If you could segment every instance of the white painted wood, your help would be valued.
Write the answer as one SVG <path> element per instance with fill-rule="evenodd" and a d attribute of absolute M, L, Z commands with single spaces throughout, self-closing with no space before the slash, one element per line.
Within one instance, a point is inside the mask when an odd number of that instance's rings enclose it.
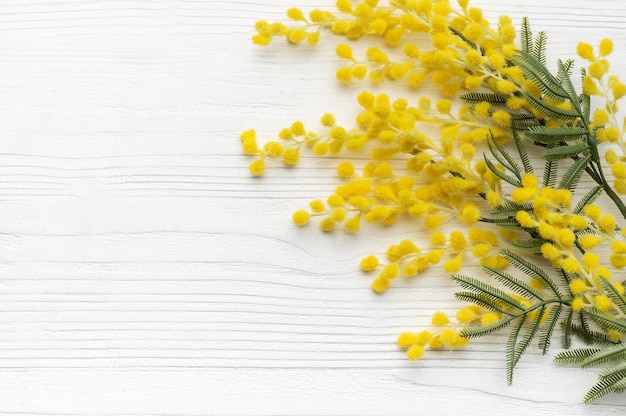
<path fill-rule="evenodd" d="M 626 404 L 624 397 L 607 399 L 589 408 L 580 404 L 582 396 L 595 379 L 595 372 L 552 365 L 551 358 L 532 351 L 521 361 L 514 386 L 505 386 L 502 335 L 475 342 L 463 351 L 432 353 L 417 364 L 408 362 L 394 344 L 398 332 L 422 327 L 434 310 L 454 310 L 453 288 L 438 272 L 397 286 L 384 296 L 373 296 L 357 266 L 359 258 L 419 231 L 413 226 L 381 230 L 371 226 L 357 237 L 292 227 L 289 215 L 313 198 L 326 196 L 335 182 L 332 161 L 304 160 L 302 169 L 272 168 L 264 179 L 251 179 L 239 147 L 238 133 L 253 126 L 266 138 L 298 118 L 312 125 L 327 110 L 348 123 L 355 114 L 354 94 L 366 86 L 341 87 L 332 78 L 338 64 L 332 53 L 337 40 L 327 36 L 316 49 L 289 47 L 279 42 L 267 48 L 256 48 L 249 41 L 256 19 L 281 19 L 286 8 L 296 4 L 308 8 L 332 6 L 333 1 L 248 0 L 8 1 L 0 2 L 0 390 L 0 415 L 131 415 L 420 414 L 443 415 L 520 413 L 538 415 L 622 415 Z M 528 14 L 537 30 L 549 31 L 551 58 L 571 57 L 580 38 L 593 43 L 607 35 L 616 41 L 615 72 L 626 74 L 626 8 L 619 0 L 476 1 L 490 18 L 509 13 L 516 21 Z"/>

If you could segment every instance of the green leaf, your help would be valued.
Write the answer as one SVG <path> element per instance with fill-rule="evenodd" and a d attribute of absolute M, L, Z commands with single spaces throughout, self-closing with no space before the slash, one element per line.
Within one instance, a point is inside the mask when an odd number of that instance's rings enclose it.
<path fill-rule="evenodd" d="M 558 171 L 558 163 L 551 161 L 546 161 L 544 168 L 543 177 L 543 187 L 550 187 L 554 188 L 556 184 L 557 175 Z"/>
<path fill-rule="evenodd" d="M 544 126 L 535 126 L 530 128 L 524 133 L 533 140 L 543 143 L 554 143 L 565 142 L 573 140 L 580 140 L 585 138 L 588 134 L 588 130 L 580 127 L 570 127 L 566 126 L 549 128 Z"/>
<path fill-rule="evenodd" d="M 586 313 L 595 323 L 608 330 L 613 330 L 622 333 L 626 333 L 626 320 L 615 317 L 598 311 L 593 309 L 586 312 Z"/>
<path fill-rule="evenodd" d="M 594 366 L 605 364 L 610 362 L 622 360 L 626 359 L 626 345 L 622 344 L 617 344 L 602 349 L 599 351 L 589 356 L 580 363 L 583 368 L 588 368 Z"/>
<path fill-rule="evenodd" d="M 554 359 L 554 362 L 560 364 L 580 364 L 594 354 L 600 352 L 602 349 L 592 348 L 578 348 L 575 349 L 563 351 L 557 354 Z"/>
<path fill-rule="evenodd" d="M 507 150 L 500 144 L 496 140 L 491 132 L 491 137 L 487 139 L 488 146 L 492 154 L 496 159 L 501 164 L 508 170 L 521 180 L 521 169 L 515 160 Z"/>
<path fill-rule="evenodd" d="M 511 386 L 513 378 L 513 373 L 516 361 L 516 346 L 518 337 L 522 327 L 526 320 L 527 315 L 523 315 L 509 335 L 506 346 L 506 367 L 507 383 Z"/>
<path fill-rule="evenodd" d="M 619 374 L 618 375 L 610 376 L 601 378 L 596 385 L 595 385 L 589 390 L 584 398 L 584 403 L 589 404 L 605 396 L 610 393 L 617 391 L 623 390 L 626 386 L 626 376 Z"/>
<path fill-rule="evenodd" d="M 546 322 L 542 327 L 541 333 L 539 339 L 539 347 L 544 355 L 546 354 L 551 342 L 552 335 L 557 324 L 563 307 L 563 305 L 559 303 L 554 307 L 550 310 Z"/>
<path fill-rule="evenodd" d="M 572 212 L 575 214 L 581 213 L 587 205 L 592 204 L 601 194 L 603 190 L 602 186 L 596 186 L 584 195 L 576 205 Z"/>
<path fill-rule="evenodd" d="M 563 189 L 574 190 L 580 178 L 581 173 L 582 173 L 591 157 L 592 156 L 588 154 L 578 159 L 575 163 L 571 165 L 562 177 L 558 187 L 559 189 Z"/>
<path fill-rule="evenodd" d="M 506 106 L 506 99 L 502 96 L 498 94 L 493 93 L 477 92 L 471 92 L 467 93 L 461 94 L 458 96 L 463 100 L 470 103 L 474 103 L 487 102 L 494 106 Z"/>
<path fill-rule="evenodd" d="M 520 37 L 522 51 L 526 53 L 531 53 L 532 46 L 533 42 L 533 37 L 528 17 L 523 17 L 521 26 Z"/>
<path fill-rule="evenodd" d="M 512 131 L 515 144 L 521 161 L 524 168 L 525 173 L 533 173 L 533 168 L 529 157 L 523 141 L 514 125 L 513 126 Z"/>
<path fill-rule="evenodd" d="M 518 204 L 512 201 L 507 200 L 503 202 L 503 204 L 493 209 L 491 212 L 494 215 L 507 215 L 505 216 L 515 215 L 519 211 L 524 210 L 528 211 L 532 210 L 532 205 L 527 203 L 528 204 Z"/>
<path fill-rule="evenodd" d="M 613 303 L 620 311 L 622 314 L 626 315 L 626 300 L 623 295 L 620 294 L 611 283 L 611 282 L 603 278 L 600 278 L 600 282 L 603 287 L 606 294 Z"/>
<path fill-rule="evenodd" d="M 484 159 L 487 166 L 494 174 L 504 181 L 516 187 L 522 187 L 521 180 L 512 177 L 502 172 L 498 169 L 495 166 L 487 157 L 488 156 L 484 155 Z"/>
<path fill-rule="evenodd" d="M 503 248 L 499 253 L 508 259 L 510 264 L 525 274 L 532 277 L 538 277 L 551 291 L 558 299 L 563 298 L 557 286 L 544 270 L 513 252 Z"/>
<path fill-rule="evenodd" d="M 561 343 L 563 348 L 568 349 L 571 347 L 572 341 L 572 326 L 573 312 L 570 308 L 567 315 L 567 318 L 561 322 L 562 332 Z"/>
<path fill-rule="evenodd" d="M 523 311 L 525 308 L 520 302 L 500 289 L 492 286 L 478 279 L 458 274 L 454 274 L 451 278 L 455 281 L 463 288 L 472 292 L 480 294 L 484 294 L 492 297 L 502 304 L 506 305 L 509 307 Z"/>
<path fill-rule="evenodd" d="M 573 144 L 564 146 L 553 147 L 546 150 L 542 153 L 542 157 L 546 160 L 553 161 L 572 157 L 580 154 L 590 149 L 586 143 L 577 143 Z"/>
<path fill-rule="evenodd" d="M 501 313 L 511 315 L 508 311 L 504 309 L 498 299 L 492 296 L 483 294 L 474 293 L 474 292 L 463 291 L 461 292 L 456 292 L 454 295 L 456 298 L 464 302 L 472 303 L 483 307 L 487 309 L 492 311 Z"/>
<path fill-rule="evenodd" d="M 519 240 L 514 240 L 510 243 L 519 250 L 523 251 L 527 253 L 536 254 L 541 254 L 541 247 L 545 242 L 545 240 L 538 238 L 529 238 L 531 239 Z"/>
<path fill-rule="evenodd" d="M 545 65 L 547 60 L 546 57 L 547 35 L 545 32 L 542 31 L 537 34 L 537 36 L 535 39 L 535 43 L 533 51 L 533 56 L 543 65 Z"/>
<path fill-rule="evenodd" d="M 501 329 L 509 325 L 511 321 L 515 319 L 515 317 L 509 317 L 504 319 L 499 320 L 491 324 L 487 325 L 468 327 L 464 328 L 461 332 L 461 335 L 464 337 L 474 338 L 489 334 L 496 331 Z"/>
<path fill-rule="evenodd" d="M 556 119 L 568 121 L 573 121 L 581 117 L 581 114 L 573 110 L 563 109 L 552 104 L 527 92 L 524 92 L 523 96 L 530 107 L 531 107 L 542 114 L 552 119 Z"/>
<path fill-rule="evenodd" d="M 542 295 L 535 289 L 528 284 L 503 271 L 487 266 L 482 266 L 483 270 L 489 275 L 509 289 L 518 294 L 525 297 L 533 297 L 539 300 L 543 300 Z"/>
<path fill-rule="evenodd" d="M 581 109 L 578 100 L 578 96 L 575 90 L 573 85 L 567 68 L 564 63 L 560 59 L 557 62 L 558 79 L 569 97 L 569 100 L 572 104 L 577 112 L 581 115 Z"/>
<path fill-rule="evenodd" d="M 535 83 L 540 89 L 543 95 L 559 102 L 569 98 L 569 96 L 561 84 L 549 71 L 546 67 L 531 54 L 520 51 L 512 60 L 522 71 L 526 77 Z"/>

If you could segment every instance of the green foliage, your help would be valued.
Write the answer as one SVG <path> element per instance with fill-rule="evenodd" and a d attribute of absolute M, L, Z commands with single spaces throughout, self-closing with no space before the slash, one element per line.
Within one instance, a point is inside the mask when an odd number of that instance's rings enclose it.
<path fill-rule="evenodd" d="M 502 318 L 494 323 L 484 326 L 466 328 L 461 334 L 468 337 L 476 337 L 488 334 L 513 324 L 506 346 L 506 359 L 507 381 L 512 382 L 514 369 L 525 352 L 539 333 L 538 344 L 543 353 L 547 352 L 554 330 L 558 324 L 563 308 L 568 304 L 563 298 L 556 282 L 542 269 L 509 250 L 501 250 L 500 254 L 507 259 L 522 277 L 515 276 L 507 272 L 483 265 L 484 272 L 495 280 L 493 285 L 468 276 L 456 274 L 452 278 L 465 290 L 456 294 L 457 299 L 469 301 L 501 314 Z M 538 278 L 544 283 L 544 289 L 536 289 L 525 280 L 530 276 Z M 509 295 L 506 291 L 495 286 L 496 282 L 516 295 Z"/>

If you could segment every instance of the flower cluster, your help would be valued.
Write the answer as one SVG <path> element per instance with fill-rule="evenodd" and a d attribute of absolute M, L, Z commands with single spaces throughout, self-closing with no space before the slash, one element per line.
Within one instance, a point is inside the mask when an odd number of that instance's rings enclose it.
<path fill-rule="evenodd" d="M 447 0 L 336 1 L 337 11 L 288 9 L 287 16 L 293 23 L 259 21 L 252 42 L 265 46 L 278 36 L 294 44 L 317 44 L 323 31 L 347 38 L 334 51 L 343 64 L 334 75 L 342 83 L 364 80 L 405 83 L 410 97 L 424 83 L 438 88 L 440 97 L 390 98 L 387 94 L 364 91 L 356 97 L 360 108 L 353 127 L 339 125 L 332 114 L 323 114 L 318 131 L 310 131 L 298 120 L 279 132 L 278 137 L 259 146 L 254 129 L 240 134 L 244 153 L 253 157 L 249 171 L 257 177 L 265 172 L 269 159 L 281 159 L 288 167 L 297 164 L 304 148 L 316 156 L 344 157 L 337 165 L 338 186 L 325 200 L 317 199 L 293 214 L 295 225 L 304 226 L 314 218 L 325 233 L 341 228 L 350 234 L 359 231 L 363 222 L 391 226 L 404 216 L 430 232 L 430 241 L 404 240 L 388 248 L 385 256 L 369 255 L 361 260 L 361 271 L 375 274 L 371 289 L 382 294 L 398 276 L 412 277 L 439 266 L 464 289 L 455 296 L 470 303 L 459 309 L 454 323 L 441 311 L 432 317 L 433 330 L 401 333 L 397 342 L 411 360 L 421 359 L 426 349 L 454 349 L 465 345 L 472 338 L 514 325 L 507 347 L 507 372 L 511 380 L 513 369 L 535 335 L 545 354 L 554 329 L 562 324 L 566 348 L 572 334 L 588 342 L 609 344 L 609 348 L 619 348 L 626 333 L 626 301 L 623 283 L 614 279 L 615 271 L 626 267 L 626 237 L 615 216 L 595 203 L 603 192 L 626 219 L 626 207 L 617 194 L 626 194 L 626 121 L 618 123 L 618 101 L 626 95 L 626 85 L 608 71 L 613 42 L 604 38 L 596 48 L 581 42 L 576 53 L 587 62 L 582 79 L 582 94 L 577 94 L 570 78 L 574 61 L 559 62 L 556 76 L 546 69 L 546 33 L 533 34 L 525 18 L 518 33 L 510 18 L 502 15 L 493 27 L 480 10 L 461 0 L 455 6 Z M 585 400 L 590 401 L 626 387 L 626 366 L 602 379 Z M 609 359 L 590 350 L 556 358 L 562 362 L 607 363 Z M 349 42 L 365 37 L 383 38 L 358 58 Z M 468 257 L 481 266 L 487 277 L 483 279 L 460 274 Z M 577 188 L 582 174 L 597 185 L 584 193 Z M 603 99 L 604 105 L 592 111 L 590 96 Z M 600 159 L 599 146 L 604 146 L 604 158 Z"/>

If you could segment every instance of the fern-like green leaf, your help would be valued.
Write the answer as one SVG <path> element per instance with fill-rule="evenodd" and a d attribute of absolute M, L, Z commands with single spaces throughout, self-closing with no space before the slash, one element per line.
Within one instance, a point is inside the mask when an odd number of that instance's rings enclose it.
<path fill-rule="evenodd" d="M 586 193 L 579 201 L 573 210 L 573 214 L 578 214 L 582 212 L 587 205 L 591 204 L 601 195 L 603 190 L 602 186 L 596 186 Z"/>
<path fill-rule="evenodd" d="M 564 109 L 552 104 L 525 91 L 524 96 L 529 106 L 544 115 L 550 118 L 568 121 L 574 121 L 582 116 L 581 114 L 573 110 Z"/>
<path fill-rule="evenodd" d="M 502 290 L 492 286 L 478 279 L 463 275 L 455 274 L 451 277 L 455 281 L 463 288 L 475 293 L 487 295 L 492 297 L 502 304 L 515 309 L 522 311 L 526 308 L 517 300 Z"/>
<path fill-rule="evenodd" d="M 568 349 L 572 346 L 572 322 L 574 313 L 570 308 L 564 321 L 561 322 L 562 335 L 561 338 L 561 344 L 563 348 Z"/>
<path fill-rule="evenodd" d="M 555 283 L 544 270 L 513 252 L 507 249 L 503 249 L 499 251 L 501 255 L 508 259 L 509 263 L 526 275 L 539 278 L 551 291 L 556 298 L 561 299 L 562 297 L 557 285 Z"/>
<path fill-rule="evenodd" d="M 529 238 L 531 239 L 519 240 L 514 240 L 510 243 L 519 250 L 527 253 L 536 254 L 541 254 L 541 247 L 545 242 L 545 240 L 538 238 Z"/>
<path fill-rule="evenodd" d="M 589 404 L 605 396 L 610 393 L 621 390 L 623 390 L 626 385 L 626 376 L 622 375 L 615 375 L 601 378 L 596 385 L 595 385 L 588 391 L 583 400 L 585 404 Z"/>
<path fill-rule="evenodd" d="M 554 143 L 565 142 L 575 140 L 583 140 L 589 132 L 585 129 L 580 127 L 570 127 L 566 126 L 549 128 L 544 126 L 536 126 L 528 129 L 525 133 L 527 136 L 536 141 L 542 143 Z"/>
<path fill-rule="evenodd" d="M 506 346 L 506 371 L 507 383 L 511 386 L 513 379 L 513 373 L 515 365 L 516 352 L 516 348 L 518 337 L 523 326 L 526 320 L 527 315 L 523 315 L 521 319 L 517 323 L 514 328 L 509 335 Z"/>
<path fill-rule="evenodd" d="M 539 300 L 543 300 L 542 295 L 538 291 L 528 284 L 521 280 L 516 278 L 508 273 L 488 266 L 482 266 L 483 270 L 489 275 L 509 289 L 518 294 L 525 297 L 534 298 Z"/>
<path fill-rule="evenodd" d="M 522 187 L 521 180 L 510 176 L 506 174 L 501 171 L 488 159 L 486 155 L 484 155 L 484 159 L 487 166 L 494 174 L 504 181 L 516 187 Z"/>
<path fill-rule="evenodd" d="M 542 326 L 541 332 L 539 338 L 539 347 L 544 355 L 546 354 L 551 343 L 551 339 L 555 328 L 556 328 L 561 312 L 563 308 L 563 305 L 559 303 L 551 309 L 545 322 Z"/>
<path fill-rule="evenodd" d="M 560 364 L 580 364 L 593 355 L 601 351 L 601 349 L 595 348 L 576 348 L 578 349 L 566 350 L 561 352 L 557 354 L 554 358 L 554 362 Z"/>
<path fill-rule="evenodd" d="M 545 163 L 543 175 L 543 187 L 550 187 L 555 188 L 556 182 L 558 171 L 558 163 L 551 161 L 546 161 Z"/>
<path fill-rule="evenodd" d="M 612 375 L 617 375 L 626 376 L 626 361 L 622 361 L 614 365 L 603 370 L 599 373 L 599 378 L 614 376 Z"/>
<path fill-rule="evenodd" d="M 533 167 L 530 161 L 525 145 L 516 128 L 513 125 L 512 131 L 515 144 L 521 161 L 524 168 L 525 173 L 533 173 Z"/>
<path fill-rule="evenodd" d="M 525 76 L 536 84 L 540 89 L 543 95 L 559 102 L 569 98 L 569 96 L 561 84 L 549 71 L 546 67 L 531 54 L 519 51 L 517 55 L 513 58 L 513 62 L 521 69 Z"/>
<path fill-rule="evenodd" d="M 501 95 L 493 93 L 477 92 L 471 92 L 458 95 L 461 99 L 469 103 L 476 104 L 482 102 L 487 102 L 494 106 L 503 107 L 501 106 L 506 106 L 506 99 Z"/>
<path fill-rule="evenodd" d="M 509 325 L 516 317 L 507 317 L 509 318 L 502 319 L 488 325 L 480 326 L 476 326 L 464 328 L 461 332 L 462 337 L 474 338 L 489 334 L 499 330 Z"/>
<path fill-rule="evenodd" d="M 521 27 L 520 33 L 521 43 L 521 48 L 523 52 L 527 53 L 531 53 L 532 49 L 533 41 L 533 37 L 528 17 L 523 17 Z"/>
<path fill-rule="evenodd" d="M 562 86 L 569 96 L 569 100 L 572 104 L 577 112 L 582 115 L 581 110 L 578 99 L 578 96 L 573 85 L 569 74 L 568 69 L 564 63 L 560 60 L 557 61 L 558 75 L 558 81 L 560 81 Z"/>
<path fill-rule="evenodd" d="M 616 307 L 620 310 L 622 314 L 626 315 L 626 300 L 623 295 L 621 295 L 611 283 L 611 282 L 603 278 L 600 278 L 600 281 L 604 289 L 605 293 L 611 300 Z"/>
<path fill-rule="evenodd" d="M 463 291 L 461 292 L 456 292 L 454 295 L 457 299 L 464 302 L 471 303 L 478 305 L 484 308 L 492 311 L 510 315 L 510 314 L 502 305 L 498 299 L 492 296 L 483 294 L 474 293 L 474 292 Z"/>
<path fill-rule="evenodd" d="M 504 166 L 519 179 L 521 180 L 521 169 L 516 161 L 504 146 L 497 142 L 492 133 L 491 136 L 488 140 L 488 145 L 494 157 Z"/>
<path fill-rule="evenodd" d="M 518 204 L 510 200 L 506 200 L 499 206 L 493 209 L 491 212 L 494 215 L 501 215 L 508 216 L 515 215 L 519 211 L 523 210 L 530 211 L 532 210 L 532 204 Z"/>
<path fill-rule="evenodd" d="M 626 359 L 626 344 L 617 344 L 602 349 L 599 351 L 589 356 L 580 363 L 583 368 L 587 368 L 604 364 L 616 361 L 620 361 Z"/>
<path fill-rule="evenodd" d="M 547 34 L 542 31 L 537 34 L 533 50 L 533 55 L 537 61 L 541 63 L 542 65 L 546 65 L 547 60 L 546 56 L 547 38 Z"/>
<path fill-rule="evenodd" d="M 596 324 L 606 329 L 616 331 L 622 333 L 626 333 L 626 320 L 615 317 L 598 311 L 594 309 L 585 312 Z"/>
<path fill-rule="evenodd" d="M 588 154 L 583 157 L 579 158 L 575 163 L 571 165 L 568 169 L 563 175 L 559 184 L 558 188 L 561 189 L 574 190 L 577 185 L 581 175 L 590 159 L 591 155 Z"/>
<path fill-rule="evenodd" d="M 512 366 L 516 366 L 519 361 L 524 353 L 525 352 L 537 333 L 541 325 L 541 321 L 546 307 L 543 305 L 533 319 L 530 315 L 524 315 L 533 321 L 528 328 L 527 326 L 524 336 L 521 340 L 516 347 L 515 354 L 515 360 Z"/>
<path fill-rule="evenodd" d="M 586 143 L 576 143 L 565 146 L 552 147 L 546 150 L 542 153 L 542 157 L 546 160 L 554 161 L 572 157 L 580 154 L 590 149 Z"/>
<path fill-rule="evenodd" d="M 590 116 L 591 105 L 590 102 L 590 96 L 584 93 L 579 96 L 579 101 L 581 109 L 583 120 L 588 123 Z M 582 81 L 586 76 L 586 70 L 583 68 L 581 71 Z"/>
<path fill-rule="evenodd" d="M 591 330 L 582 325 L 575 324 L 571 324 L 571 334 L 578 337 L 582 340 L 587 344 L 592 345 L 614 345 L 615 341 L 611 340 L 605 332 Z"/>

